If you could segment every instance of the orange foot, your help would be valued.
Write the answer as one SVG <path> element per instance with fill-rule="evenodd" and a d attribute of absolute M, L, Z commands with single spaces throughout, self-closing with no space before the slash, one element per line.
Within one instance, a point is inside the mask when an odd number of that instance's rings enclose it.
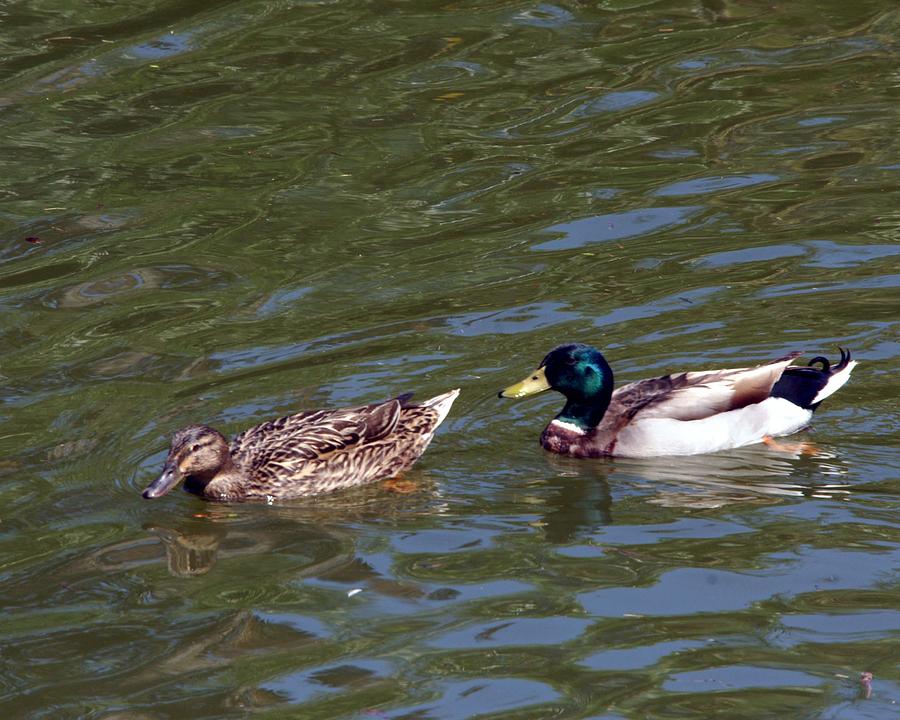
<path fill-rule="evenodd" d="M 383 481 L 383 487 L 390 492 L 395 492 L 401 494 L 409 494 L 414 492 L 418 489 L 416 484 L 414 482 L 400 478 L 394 478 Z"/>
<path fill-rule="evenodd" d="M 762 442 L 774 450 L 789 453 L 812 456 L 818 454 L 818 450 L 814 444 L 809 442 L 789 443 L 783 443 L 776 440 L 770 436 L 764 436 Z"/>

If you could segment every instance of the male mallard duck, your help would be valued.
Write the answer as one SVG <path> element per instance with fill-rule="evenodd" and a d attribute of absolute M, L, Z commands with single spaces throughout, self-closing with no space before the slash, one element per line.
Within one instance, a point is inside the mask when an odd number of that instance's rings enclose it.
<path fill-rule="evenodd" d="M 458 388 L 418 404 L 409 403 L 410 394 L 380 403 L 359 407 L 306 411 L 260 424 L 237 435 L 229 445 L 222 434 L 207 425 L 192 425 L 175 432 L 161 476 L 143 491 L 143 498 L 156 498 L 164 495 L 185 478 L 185 488 L 210 500 L 231 501 L 284 499 L 324 493 L 389 478 L 408 468 L 422 455 L 459 393 Z"/>
<path fill-rule="evenodd" d="M 832 367 L 826 357 L 814 357 L 806 367 L 788 367 L 802 353 L 796 352 L 775 361 L 752 368 L 689 372 L 633 382 L 613 391 L 613 372 L 598 349 L 584 344 L 566 344 L 553 349 L 528 378 L 501 391 L 500 397 L 518 398 L 554 388 L 566 397 L 566 405 L 541 433 L 541 446 L 552 452 L 578 457 L 626 456 L 639 457 L 698 454 L 745 446 L 795 432 L 808 424 L 819 403 L 845 385 L 855 364 L 849 351 L 841 350 L 841 361 Z"/>

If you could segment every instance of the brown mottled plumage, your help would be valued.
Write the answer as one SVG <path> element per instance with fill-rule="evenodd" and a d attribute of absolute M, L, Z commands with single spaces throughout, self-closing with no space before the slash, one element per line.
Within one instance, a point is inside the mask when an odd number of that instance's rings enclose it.
<path fill-rule="evenodd" d="M 457 389 L 418 404 L 408 403 L 409 395 L 361 407 L 307 411 L 263 423 L 238 434 L 229 445 L 222 434 L 207 425 L 192 425 L 175 432 L 162 474 L 143 493 L 144 498 L 155 498 L 165 494 L 184 478 L 186 489 L 210 500 L 231 501 L 288 499 L 325 493 L 389 478 L 410 467 L 422 454 L 459 393 Z"/>

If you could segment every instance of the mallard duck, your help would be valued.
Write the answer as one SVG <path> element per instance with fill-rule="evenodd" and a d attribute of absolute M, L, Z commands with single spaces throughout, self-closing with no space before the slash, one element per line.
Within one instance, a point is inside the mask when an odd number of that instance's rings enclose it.
<path fill-rule="evenodd" d="M 841 350 L 841 360 L 833 367 L 825 357 L 814 357 L 805 368 L 789 366 L 802 353 L 796 352 L 769 363 L 751 368 L 679 373 L 633 382 L 613 390 L 613 371 L 599 350 L 584 344 L 564 344 L 550 351 L 530 376 L 500 392 L 500 397 L 519 398 L 553 388 L 565 396 L 566 404 L 542 433 L 540 443 L 551 452 L 577 457 L 600 457 L 607 456 L 646 457 L 708 453 L 762 442 L 777 436 L 788 435 L 806 426 L 819 404 L 846 383 L 855 364 L 849 351 Z"/>
<path fill-rule="evenodd" d="M 165 495 L 184 478 L 186 489 L 209 500 L 232 501 L 288 499 L 325 493 L 392 477 L 408 468 L 422 455 L 459 393 L 457 389 L 416 404 L 410 403 L 411 394 L 360 407 L 306 411 L 260 424 L 239 434 L 229 444 L 221 433 L 205 424 L 191 425 L 175 432 L 161 475 L 143 491 L 143 497 L 150 499 Z"/>

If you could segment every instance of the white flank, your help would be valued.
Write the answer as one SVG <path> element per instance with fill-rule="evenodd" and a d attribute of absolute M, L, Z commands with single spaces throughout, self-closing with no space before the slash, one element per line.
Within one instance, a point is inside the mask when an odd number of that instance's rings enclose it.
<path fill-rule="evenodd" d="M 438 419 L 435 425 L 435 429 L 444 421 L 460 391 L 458 388 L 451 391 L 422 402 L 422 406 L 434 409 L 438 414 Z"/>
<path fill-rule="evenodd" d="M 578 435 L 585 435 L 585 430 L 575 424 L 566 422 L 555 418 L 551 421 L 550 425 Z"/>
<path fill-rule="evenodd" d="M 640 457 L 701 454 L 740 447 L 761 442 L 765 436 L 778 436 L 791 434 L 807 425 L 812 417 L 812 412 L 798 406 L 783 398 L 769 398 L 760 403 L 696 420 L 682 420 L 658 418 L 639 419 L 624 428 L 619 435 L 614 452 L 618 455 Z"/>
<path fill-rule="evenodd" d="M 844 369 L 836 373 L 830 377 L 825 387 L 821 389 L 814 399 L 812 403 L 818 403 L 832 395 L 845 384 L 850 379 L 850 375 L 853 369 L 857 365 L 857 361 L 850 361 Z"/>

